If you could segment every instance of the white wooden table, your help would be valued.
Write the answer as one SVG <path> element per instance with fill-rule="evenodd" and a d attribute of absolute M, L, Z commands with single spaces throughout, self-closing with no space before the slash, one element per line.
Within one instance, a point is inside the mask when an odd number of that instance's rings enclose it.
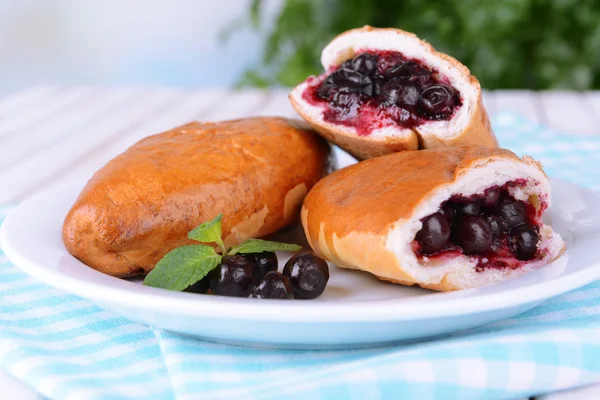
<path fill-rule="evenodd" d="M 64 182 L 85 180 L 106 162 L 142 138 L 193 120 L 220 120 L 255 115 L 295 116 L 284 91 L 240 91 L 214 90 L 194 91 L 162 88 L 154 89 L 127 88 L 107 89 L 95 87 L 76 87 L 66 88 L 47 86 L 37 87 L 0 98 L 0 205 L 16 204 L 28 197 Z M 498 91 L 485 93 L 484 101 L 491 116 L 502 110 L 515 111 L 536 122 L 542 123 L 560 132 L 587 135 L 600 134 L 600 92 L 575 93 L 569 92 Z M 4 396 L 13 399 L 38 399 L 35 394 L 18 382 L 0 372 L 0 387 Z M 593 387 L 539 397 L 544 400 L 600 399 L 600 385 Z"/>

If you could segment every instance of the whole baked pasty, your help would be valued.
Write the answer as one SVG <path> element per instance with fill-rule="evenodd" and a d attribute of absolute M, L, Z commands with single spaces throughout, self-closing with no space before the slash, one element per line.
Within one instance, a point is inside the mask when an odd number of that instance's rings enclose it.
<path fill-rule="evenodd" d="M 445 291 L 469 288 L 495 283 L 543 266 L 556 259 L 564 249 L 564 242 L 551 228 L 542 222 L 542 216 L 550 204 L 550 184 L 539 164 L 529 157 L 519 158 L 509 150 L 470 146 L 402 152 L 365 161 L 337 171 L 321 180 L 307 195 L 301 214 L 303 226 L 310 245 L 319 255 L 341 267 L 367 271 L 384 280 L 405 285 L 417 285 L 434 290 Z"/>
<path fill-rule="evenodd" d="M 293 89 L 289 99 L 297 112 L 319 133 L 359 159 L 366 159 L 405 150 L 463 145 L 498 146 L 482 101 L 480 84 L 467 68 L 455 59 L 436 50 L 413 34 L 397 29 L 378 29 L 368 26 L 348 31 L 338 36 L 323 49 L 321 59 L 325 72 L 317 77 L 311 77 Z"/>
<path fill-rule="evenodd" d="M 328 170 L 329 145 L 301 122 L 278 118 L 251 118 L 214 123 L 191 123 L 142 140 L 109 162 L 90 179 L 66 217 L 63 227 L 63 240 L 68 251 L 84 263 L 104 273 L 121 277 L 147 274 L 168 251 L 191 242 L 187 238 L 188 231 L 222 213 L 224 243 L 230 247 L 248 238 L 270 234 L 297 221 L 302 201 L 309 190 Z"/>

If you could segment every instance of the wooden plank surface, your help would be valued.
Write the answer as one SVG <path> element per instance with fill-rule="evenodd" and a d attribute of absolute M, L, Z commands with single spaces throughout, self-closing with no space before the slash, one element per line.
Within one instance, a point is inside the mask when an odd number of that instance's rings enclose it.
<path fill-rule="evenodd" d="M 255 115 L 278 115 L 295 118 L 296 114 L 290 105 L 285 90 L 235 92 L 226 90 L 192 91 L 173 89 L 106 88 L 86 87 L 59 88 L 52 85 L 28 89 L 0 99 L 0 197 L 0 205 L 15 204 L 43 190 L 68 181 L 84 181 L 107 161 L 144 137 L 195 120 L 220 120 Z M 483 93 L 483 100 L 490 116 L 500 112 L 515 112 L 560 132 L 585 135 L 600 134 L 600 93 L 547 92 L 537 93 L 529 91 L 506 90 Z M 600 398 L 600 385 L 542 396 L 539 400 L 560 400 Z M 12 379 L 0 373 L 0 387 L 21 388 L 20 394 L 11 393 L 12 398 L 26 398 L 33 395 Z"/>

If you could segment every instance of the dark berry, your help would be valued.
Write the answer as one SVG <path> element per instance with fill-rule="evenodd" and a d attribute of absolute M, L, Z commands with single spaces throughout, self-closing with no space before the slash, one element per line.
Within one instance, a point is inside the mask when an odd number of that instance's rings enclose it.
<path fill-rule="evenodd" d="M 262 280 L 267 273 L 271 271 L 277 271 L 278 265 L 278 261 L 277 256 L 275 252 L 263 252 L 259 253 L 254 253 L 242 254 L 255 265 L 252 273 L 253 281 L 253 285 L 258 285 Z"/>
<path fill-rule="evenodd" d="M 498 236 L 502 234 L 506 229 L 503 220 L 499 217 L 495 215 L 486 215 L 485 218 L 486 220 L 489 224 L 491 228 L 492 232 L 494 236 Z"/>
<path fill-rule="evenodd" d="M 479 215 L 480 213 L 481 206 L 481 202 L 478 198 L 477 200 L 465 203 L 457 203 L 456 207 L 456 211 L 462 214 L 471 215 Z"/>
<path fill-rule="evenodd" d="M 385 82 L 381 76 L 377 75 L 373 77 L 373 85 L 372 92 L 373 96 L 380 96 L 381 93 Z"/>
<path fill-rule="evenodd" d="M 522 224 L 524 225 L 517 226 L 511 229 L 510 234 L 510 245 L 511 249 L 519 260 L 530 260 L 534 258 L 537 251 L 537 247 L 539 240 L 539 235 L 535 229 L 527 224 Z"/>
<path fill-rule="evenodd" d="M 317 97 L 326 100 L 330 99 L 338 90 L 341 83 L 342 83 L 343 79 L 338 72 L 334 72 L 327 77 L 323 82 L 317 91 Z"/>
<path fill-rule="evenodd" d="M 401 86 L 398 92 L 397 104 L 403 106 L 415 106 L 418 102 L 420 94 L 419 93 L 419 87 L 415 83 L 409 82 L 405 82 L 407 83 Z"/>
<path fill-rule="evenodd" d="M 399 53 L 395 54 L 388 54 L 380 56 L 377 62 L 377 72 L 382 75 L 387 76 L 391 76 L 387 73 L 393 68 L 404 63 L 405 61 L 404 57 Z"/>
<path fill-rule="evenodd" d="M 220 264 L 210 272 L 210 288 L 212 293 L 216 295 L 239 297 L 248 297 L 253 287 L 252 274 L 256 266 L 255 264 L 242 255 L 233 255 L 229 256 L 224 256 Z"/>
<path fill-rule="evenodd" d="M 412 61 L 407 61 L 409 62 L 399 63 L 391 67 L 386 70 L 386 76 L 391 77 L 397 78 L 408 79 L 413 78 L 417 76 L 427 76 L 432 73 L 428 71 L 422 67 L 418 64 Z"/>
<path fill-rule="evenodd" d="M 392 118 L 400 124 L 400 125 L 409 127 L 410 126 L 414 126 L 418 124 L 418 119 L 416 115 L 409 111 L 411 110 L 401 107 L 396 106 L 388 109 Z"/>
<path fill-rule="evenodd" d="M 381 88 L 379 92 L 380 100 L 380 104 L 385 107 L 387 107 L 395 104 L 398 98 L 399 82 L 391 80 L 384 83 Z"/>
<path fill-rule="evenodd" d="M 384 106 L 389 106 L 395 104 L 402 106 L 407 106 L 411 107 L 416 105 L 419 99 L 419 89 L 417 85 L 409 81 L 395 80 L 390 80 L 383 85 L 380 91 L 380 103 Z"/>
<path fill-rule="evenodd" d="M 492 230 L 488 222 L 483 217 L 468 215 L 462 215 L 454 224 L 452 228 L 452 238 L 454 242 L 460 246 L 465 254 L 473 254 L 485 252 L 491 248 L 493 237 Z"/>
<path fill-rule="evenodd" d="M 328 100 L 330 97 L 334 92 L 335 87 L 331 84 L 330 80 L 331 76 L 328 77 L 328 78 L 323 81 L 318 89 L 317 88 L 316 95 L 317 97 L 323 100 Z"/>
<path fill-rule="evenodd" d="M 500 194 L 501 194 L 500 190 L 497 188 L 493 188 L 495 189 L 490 189 L 486 190 L 482 199 L 482 205 L 485 207 L 493 207 L 497 203 L 500 198 Z"/>
<path fill-rule="evenodd" d="M 378 57 L 379 56 L 367 53 L 363 53 L 354 57 L 351 61 L 351 68 L 356 71 L 363 75 L 371 76 L 376 71 L 377 65 Z"/>
<path fill-rule="evenodd" d="M 335 93 L 330 103 L 330 107 L 331 111 L 335 113 L 339 119 L 344 119 L 351 118 L 356 116 L 358 108 L 360 107 L 361 102 L 359 94 L 355 93 L 351 93 L 345 92 L 340 91 L 340 92 Z"/>
<path fill-rule="evenodd" d="M 452 114 L 456 103 L 454 90 L 449 86 L 441 84 L 437 84 L 426 88 L 421 94 L 419 105 L 419 110 L 425 115 L 431 118 L 436 119 L 444 118 Z"/>
<path fill-rule="evenodd" d="M 352 92 L 362 93 L 368 96 L 372 96 L 372 91 L 373 83 L 372 79 L 368 76 L 363 75 L 356 71 L 349 69 L 344 68 L 339 70 L 340 75 L 343 79 L 340 86 L 346 90 Z"/>
<path fill-rule="evenodd" d="M 423 219 L 423 226 L 420 231 L 416 234 L 416 240 L 421 244 L 421 250 L 423 254 L 432 254 L 440 251 L 445 248 L 451 233 L 450 225 L 446 217 L 439 212 L 437 212 Z"/>
<path fill-rule="evenodd" d="M 289 278 L 293 288 L 296 299 L 313 299 L 319 297 L 323 292 L 329 279 L 329 269 L 326 261 L 320 258 L 311 252 L 307 252 L 294 255 L 285 265 L 283 271 L 283 275 Z"/>
<path fill-rule="evenodd" d="M 371 79 L 370 83 L 360 88 L 359 93 L 363 94 L 365 96 L 369 97 L 373 97 L 377 91 L 377 85 L 375 81 Z"/>
<path fill-rule="evenodd" d="M 502 218 L 505 223 L 507 228 L 511 228 L 521 224 L 526 221 L 527 217 L 526 212 L 526 207 L 524 203 L 509 197 L 506 197 L 498 202 L 496 206 L 492 209 L 492 213 Z"/>
<path fill-rule="evenodd" d="M 439 212 L 446 217 L 447 221 L 451 224 L 453 223 L 454 217 L 456 213 L 454 206 L 449 202 L 448 202 L 441 208 Z"/>
<path fill-rule="evenodd" d="M 273 299 L 294 299 L 294 290 L 288 278 L 279 273 L 274 271 L 271 271 L 267 273 L 259 284 L 252 292 L 252 298 Z"/>
<path fill-rule="evenodd" d="M 210 283 L 209 276 L 207 275 L 199 281 L 185 289 L 184 291 L 187 292 L 194 293 L 203 294 L 207 292 L 210 286 Z"/>

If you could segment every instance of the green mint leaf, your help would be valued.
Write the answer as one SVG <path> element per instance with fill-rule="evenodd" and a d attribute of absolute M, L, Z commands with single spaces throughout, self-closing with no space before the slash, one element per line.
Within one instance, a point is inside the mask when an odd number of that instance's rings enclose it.
<path fill-rule="evenodd" d="M 294 252 L 300 250 L 302 247 L 294 244 L 281 243 L 252 238 L 246 240 L 237 246 L 233 248 L 228 253 L 232 255 L 239 253 L 258 253 L 266 251 L 281 251 Z"/>
<path fill-rule="evenodd" d="M 217 240 L 221 239 L 222 219 L 222 214 L 220 214 L 213 219 L 213 220 L 205 222 L 200 225 L 192 230 L 188 234 L 188 238 L 199 242 L 206 243 L 210 243 L 217 242 Z"/>
<path fill-rule="evenodd" d="M 206 243 L 217 243 L 221 249 L 223 255 L 226 255 L 226 250 L 222 240 L 222 214 L 220 214 L 213 219 L 213 220 L 205 222 L 192 230 L 188 234 L 188 238 L 199 242 Z"/>
<path fill-rule="evenodd" d="M 200 280 L 204 277 L 221 262 L 222 256 L 215 252 L 214 247 L 203 245 L 186 245 L 175 249 L 168 253 L 157 263 L 155 267 L 146 277 L 144 281 L 144 285 L 177 291 L 181 291 Z"/>

